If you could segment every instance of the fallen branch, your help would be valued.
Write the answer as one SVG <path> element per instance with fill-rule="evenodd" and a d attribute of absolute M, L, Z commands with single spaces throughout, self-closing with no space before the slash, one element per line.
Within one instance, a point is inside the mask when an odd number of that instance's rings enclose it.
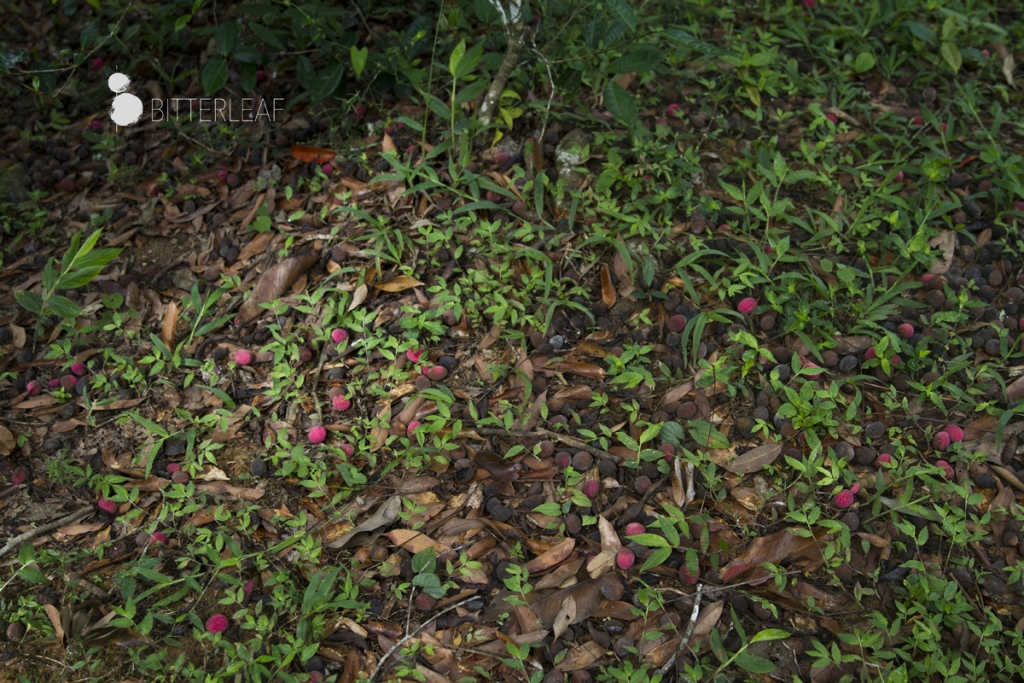
<path fill-rule="evenodd" d="M 408 641 L 414 637 L 427 626 L 444 614 L 461 606 L 476 598 L 475 594 L 439 612 L 419 626 L 413 631 L 401 639 L 387 651 L 379 661 L 369 677 L 369 681 L 372 683 L 388 658 L 397 650 Z"/>
<path fill-rule="evenodd" d="M 80 509 L 58 520 L 26 532 L 12 539 L 4 546 L 0 550 L 0 558 L 15 548 L 20 546 L 24 543 L 47 533 L 60 527 L 78 520 L 95 510 L 94 506 L 90 506 Z"/>
<path fill-rule="evenodd" d="M 609 460 L 617 464 L 622 463 L 622 458 L 603 450 L 590 445 L 585 442 L 568 435 L 557 433 L 543 428 L 532 431 L 526 431 L 483 428 L 473 430 L 481 436 L 511 436 L 517 438 L 531 438 L 544 437 L 558 441 L 568 446 L 586 451 L 597 457 Z"/>
<path fill-rule="evenodd" d="M 663 681 L 668 671 L 675 665 L 678 658 L 687 646 L 688 642 L 692 635 L 700 612 L 700 606 L 704 585 L 698 584 L 694 597 L 694 601 L 690 619 L 681 641 L 675 652 L 666 663 L 658 672 Z"/>

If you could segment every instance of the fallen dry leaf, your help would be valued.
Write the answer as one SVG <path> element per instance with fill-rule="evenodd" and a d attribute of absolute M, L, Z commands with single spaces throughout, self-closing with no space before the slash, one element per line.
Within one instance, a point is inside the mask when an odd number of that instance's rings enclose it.
<path fill-rule="evenodd" d="M 724 463 L 724 468 L 733 473 L 744 474 L 758 471 L 775 461 L 782 451 L 782 443 L 767 443 L 752 449 Z"/>
<path fill-rule="evenodd" d="M 0 456 L 8 456 L 13 452 L 17 445 L 17 441 L 12 432 L 4 426 L 0 424 Z"/>
<path fill-rule="evenodd" d="M 563 601 L 560 609 L 555 618 L 553 626 L 553 635 L 556 640 L 565 632 L 576 617 L 576 602 L 572 595 L 567 595 Z"/>
<path fill-rule="evenodd" d="M 400 292 L 415 287 L 421 286 L 424 284 L 417 279 L 407 276 L 400 276 L 389 280 L 373 284 L 373 288 L 392 293 Z"/>
<path fill-rule="evenodd" d="M 271 302 L 279 298 L 319 260 L 319 256 L 313 253 L 305 255 L 290 257 L 272 267 L 261 275 L 249 296 L 240 307 L 239 316 L 243 324 L 247 323 L 259 316 L 263 311 L 262 304 Z"/>
<path fill-rule="evenodd" d="M 398 513 L 401 509 L 401 497 L 394 496 L 381 505 L 373 515 L 341 536 L 325 544 L 327 548 L 336 549 L 343 548 L 355 540 L 359 534 L 368 534 L 389 525 L 398 519 Z M 321 534 L 328 534 L 329 527 L 325 527 Z"/>
<path fill-rule="evenodd" d="M 611 276 L 610 267 L 606 264 L 601 267 L 600 274 L 602 298 L 603 303 L 610 308 L 617 302 L 617 294 Z"/>
<path fill-rule="evenodd" d="M 532 560 L 525 565 L 525 569 L 529 571 L 531 576 L 537 573 L 547 571 L 556 566 L 569 557 L 575 547 L 575 538 L 567 538 L 553 546 L 545 552 Z"/>

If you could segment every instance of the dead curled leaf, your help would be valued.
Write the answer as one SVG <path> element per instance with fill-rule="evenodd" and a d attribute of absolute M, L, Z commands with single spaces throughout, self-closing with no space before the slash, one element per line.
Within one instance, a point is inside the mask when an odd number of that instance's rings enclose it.
<path fill-rule="evenodd" d="M 737 578 L 749 568 L 764 563 L 769 563 L 777 565 L 798 560 L 810 561 L 812 567 L 820 565 L 824 561 L 821 548 L 832 536 L 821 532 L 809 537 L 800 536 L 788 529 L 783 529 L 769 536 L 756 538 L 746 550 L 731 561 L 722 569 L 722 582 L 728 582 Z"/>
<path fill-rule="evenodd" d="M 325 544 L 327 548 L 336 549 L 343 548 L 354 540 L 361 534 L 368 534 L 393 523 L 398 517 L 398 513 L 401 509 L 401 500 L 400 496 L 394 496 L 381 505 L 373 515 L 341 536 Z M 328 528 L 325 528 L 323 533 L 328 533 Z"/>
<path fill-rule="evenodd" d="M 576 617 L 576 602 L 572 595 L 567 595 L 563 601 L 560 609 L 555 618 L 553 626 L 553 635 L 556 640 L 565 632 Z"/>
<path fill-rule="evenodd" d="M 575 547 L 575 538 L 567 538 L 553 546 L 545 552 L 527 563 L 524 568 L 528 570 L 531 576 L 538 573 L 546 571 L 556 566 L 569 557 Z"/>
<path fill-rule="evenodd" d="M 280 297 L 319 260 L 319 256 L 313 253 L 298 256 L 290 257 L 272 267 L 261 275 L 248 298 L 240 307 L 239 316 L 243 324 L 252 320 L 263 312 L 262 304 L 274 301 Z"/>

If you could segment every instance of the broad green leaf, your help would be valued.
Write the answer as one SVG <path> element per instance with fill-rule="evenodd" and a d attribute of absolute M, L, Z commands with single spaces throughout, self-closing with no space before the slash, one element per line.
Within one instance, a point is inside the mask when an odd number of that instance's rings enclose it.
<path fill-rule="evenodd" d="M 180 32 L 190 21 L 193 15 L 189 14 L 185 14 L 177 19 L 175 23 L 175 32 Z"/>
<path fill-rule="evenodd" d="M 485 92 L 489 85 L 485 79 L 479 79 L 465 87 L 457 93 L 455 100 L 455 105 L 461 105 L 475 100 Z"/>
<path fill-rule="evenodd" d="M 48 303 L 51 310 L 57 315 L 65 319 L 73 319 L 83 315 L 83 310 L 75 302 L 63 296 L 52 296 Z"/>
<path fill-rule="evenodd" d="M 854 64 L 854 68 L 857 73 L 863 73 L 872 69 L 875 65 L 876 61 L 874 56 L 867 52 L 860 52 L 857 57 Z"/>
<path fill-rule="evenodd" d="M 449 59 L 449 71 L 453 78 L 457 76 L 459 64 L 466 53 L 466 41 L 462 39 L 453 50 Z"/>
<path fill-rule="evenodd" d="M 962 64 L 962 57 L 960 51 L 954 43 L 950 42 L 942 42 L 940 49 L 943 58 L 953 71 L 957 74 Z"/>
<path fill-rule="evenodd" d="M 284 50 L 285 48 L 275 32 L 261 24 L 250 22 L 249 27 L 257 37 L 261 39 L 262 41 L 279 50 Z"/>
<path fill-rule="evenodd" d="M 631 128 L 637 123 L 639 117 L 638 110 L 632 96 L 623 88 L 611 80 L 605 87 L 603 92 L 605 107 L 620 123 Z"/>
<path fill-rule="evenodd" d="M 647 547 L 665 548 L 670 547 L 666 539 L 658 535 L 646 533 L 642 533 L 634 536 L 630 536 L 629 539 Z"/>
<path fill-rule="evenodd" d="M 431 546 L 415 554 L 410 562 L 414 573 L 419 573 L 427 570 L 428 572 L 433 570 L 433 565 L 436 564 L 436 554 L 435 549 Z"/>
<path fill-rule="evenodd" d="M 484 43 L 480 42 L 465 52 L 456 68 L 455 77 L 460 79 L 464 79 L 476 70 L 481 60 L 483 53 Z"/>
<path fill-rule="evenodd" d="M 211 96 L 224 87 L 228 79 L 228 66 L 226 60 L 221 56 L 216 56 L 208 59 L 201 69 L 201 83 L 207 96 Z"/>
<path fill-rule="evenodd" d="M 365 68 L 368 57 L 368 48 L 364 46 L 361 50 L 354 45 L 350 49 L 350 56 L 355 74 L 357 79 L 360 77 Z"/>
<path fill-rule="evenodd" d="M 734 661 L 736 665 L 748 671 L 755 673 L 768 673 L 774 671 L 776 667 L 772 662 L 767 659 L 743 653 L 737 656 Z"/>
<path fill-rule="evenodd" d="M 40 296 L 32 292 L 22 290 L 14 291 L 15 299 L 19 306 L 37 315 L 42 315 L 43 302 Z"/>
<path fill-rule="evenodd" d="M 689 431 L 691 438 L 701 446 L 710 448 L 721 449 L 728 448 L 730 444 L 729 440 L 711 424 L 704 420 L 691 420 Z"/>
<path fill-rule="evenodd" d="M 612 74 L 620 74 L 634 72 L 645 72 L 653 70 L 664 58 L 664 54 L 658 49 L 648 46 L 642 46 L 611 62 L 608 68 Z"/>
<path fill-rule="evenodd" d="M 918 22 L 908 22 L 907 25 L 912 34 L 921 41 L 931 44 L 936 42 L 937 37 L 934 31 L 926 25 Z"/>
<path fill-rule="evenodd" d="M 311 102 L 316 103 L 322 101 L 335 92 L 341 82 L 344 71 L 344 65 L 339 61 L 332 61 L 320 72 L 316 76 L 308 89 L 310 96 Z"/>
<path fill-rule="evenodd" d="M 636 19 L 632 8 L 626 0 L 607 0 L 607 7 L 610 13 L 621 21 L 632 31 L 636 31 Z"/>
<path fill-rule="evenodd" d="M 337 575 L 340 570 L 336 568 L 332 570 L 323 570 L 313 575 L 306 589 L 303 597 L 302 608 L 303 614 L 311 614 L 319 607 L 325 605 L 328 601 Z"/>
<path fill-rule="evenodd" d="M 225 57 L 229 57 L 238 44 L 239 38 L 239 31 L 237 23 L 233 21 L 226 21 L 219 24 L 214 31 L 214 35 L 216 43 L 221 55 Z"/>
<path fill-rule="evenodd" d="M 754 635 L 750 642 L 755 643 L 765 641 L 771 641 L 789 638 L 791 634 L 781 629 L 770 628 L 761 631 Z"/>
<path fill-rule="evenodd" d="M 685 436 L 685 432 L 682 426 L 677 422 L 673 421 L 662 423 L 660 435 L 661 440 L 680 448 Z"/>
<path fill-rule="evenodd" d="M 951 42 L 960 29 L 960 25 L 959 21 L 955 15 L 949 15 L 943 23 L 941 34 L 942 40 L 946 42 Z"/>
<path fill-rule="evenodd" d="M 556 517 L 562 514 L 561 506 L 557 503 L 551 502 L 549 503 L 545 503 L 534 508 L 533 511 L 547 516 Z"/>
<path fill-rule="evenodd" d="M 161 426 L 150 420 L 144 417 L 136 411 L 129 412 L 130 417 L 151 432 L 163 438 L 169 438 L 170 434 Z"/>
<path fill-rule="evenodd" d="M 672 553 L 672 549 L 668 547 L 663 547 L 656 550 L 649 556 L 641 568 L 641 571 L 647 571 L 664 563 Z"/>

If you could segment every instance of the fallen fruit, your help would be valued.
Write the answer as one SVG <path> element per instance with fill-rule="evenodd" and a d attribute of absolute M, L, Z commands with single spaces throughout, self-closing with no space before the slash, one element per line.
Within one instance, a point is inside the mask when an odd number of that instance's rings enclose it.
<path fill-rule="evenodd" d="M 632 522 L 626 525 L 625 532 L 626 536 L 633 536 L 645 533 L 646 529 L 644 525 L 638 522 Z"/>
<path fill-rule="evenodd" d="M 421 611 L 430 611 L 436 606 L 437 600 L 431 596 L 425 593 L 419 593 L 414 600 L 417 609 Z"/>
<path fill-rule="evenodd" d="M 753 312 L 757 307 L 757 301 L 752 297 L 748 297 L 741 300 L 737 306 L 737 311 L 744 315 L 747 315 Z"/>
<path fill-rule="evenodd" d="M 951 442 L 950 434 L 945 431 L 939 431 L 934 435 L 932 443 L 934 448 L 941 450 L 948 448 Z"/>
<path fill-rule="evenodd" d="M 346 340 L 349 336 L 347 331 L 341 328 L 337 328 L 331 331 L 331 339 L 334 343 L 339 344 Z"/>
<path fill-rule="evenodd" d="M 854 503 L 854 493 L 849 490 L 844 489 L 834 496 L 834 502 L 835 506 L 841 509 L 849 508 Z"/>
<path fill-rule="evenodd" d="M 672 315 L 667 322 L 667 327 L 669 331 L 678 333 L 683 331 L 686 328 L 687 321 L 684 315 Z"/>
<path fill-rule="evenodd" d="M 876 466 L 880 467 L 884 464 L 892 465 L 892 458 L 891 454 L 887 453 L 883 453 L 878 456 L 875 462 Z"/>
<path fill-rule="evenodd" d="M 219 614 L 215 614 L 206 621 L 206 629 L 208 633 L 215 634 L 221 633 L 227 630 L 229 623 L 228 619 L 225 615 Z"/>
<path fill-rule="evenodd" d="M 943 460 L 940 460 L 935 463 L 937 467 L 943 468 L 944 476 L 948 479 L 952 479 L 954 476 L 954 471 L 951 465 L 947 461 Z"/>
<path fill-rule="evenodd" d="M 838 118 L 835 114 L 830 112 L 826 114 L 826 118 L 833 124 L 837 124 L 838 120 Z"/>
<path fill-rule="evenodd" d="M 591 500 L 597 498 L 600 492 L 600 483 L 595 480 L 588 480 L 583 487 L 583 493 Z"/>
<path fill-rule="evenodd" d="M 103 511 L 109 514 L 114 514 L 117 509 L 117 505 L 115 502 L 101 497 L 97 502 L 97 507 Z"/>
<path fill-rule="evenodd" d="M 238 349 L 233 355 L 234 361 L 239 365 L 248 365 L 253 362 L 254 357 L 251 351 L 244 349 Z"/>
<path fill-rule="evenodd" d="M 432 381 L 441 381 L 446 377 L 448 373 L 447 369 L 439 365 L 431 366 L 424 369 L 423 374 Z"/>
<path fill-rule="evenodd" d="M 80 362 L 76 362 L 70 367 L 71 372 L 80 377 L 84 376 L 88 373 L 88 369 L 85 364 Z"/>
<path fill-rule="evenodd" d="M 422 422 L 418 421 L 413 421 L 408 424 L 406 431 L 408 435 L 412 435 L 416 429 L 422 425 Z"/>
<path fill-rule="evenodd" d="M 30 395 L 35 395 L 41 393 L 42 389 L 42 386 L 40 382 L 36 380 L 32 380 L 25 384 L 26 392 Z"/>
<path fill-rule="evenodd" d="M 635 555 L 631 549 L 624 547 L 618 551 L 616 558 L 616 563 L 620 570 L 628 570 L 635 564 Z"/>
<path fill-rule="evenodd" d="M 915 334 L 915 330 L 912 324 L 908 323 L 902 323 L 897 329 L 899 336 L 904 339 L 909 339 Z"/>
<path fill-rule="evenodd" d="M 572 461 L 572 457 L 567 451 L 562 451 L 555 455 L 555 463 L 560 469 L 564 469 L 570 466 Z"/>
<path fill-rule="evenodd" d="M 951 424 L 946 427 L 944 431 L 949 435 L 951 443 L 956 443 L 962 441 L 964 437 L 964 432 L 962 428 L 955 424 Z"/>
<path fill-rule="evenodd" d="M 332 406 L 336 411 L 341 412 L 347 411 L 351 406 L 352 404 L 350 400 L 343 396 L 339 395 L 332 398 Z"/>
<path fill-rule="evenodd" d="M 327 431 L 325 427 L 321 425 L 317 425 L 310 428 L 308 432 L 308 438 L 310 443 L 317 444 L 324 442 L 327 435 Z"/>

